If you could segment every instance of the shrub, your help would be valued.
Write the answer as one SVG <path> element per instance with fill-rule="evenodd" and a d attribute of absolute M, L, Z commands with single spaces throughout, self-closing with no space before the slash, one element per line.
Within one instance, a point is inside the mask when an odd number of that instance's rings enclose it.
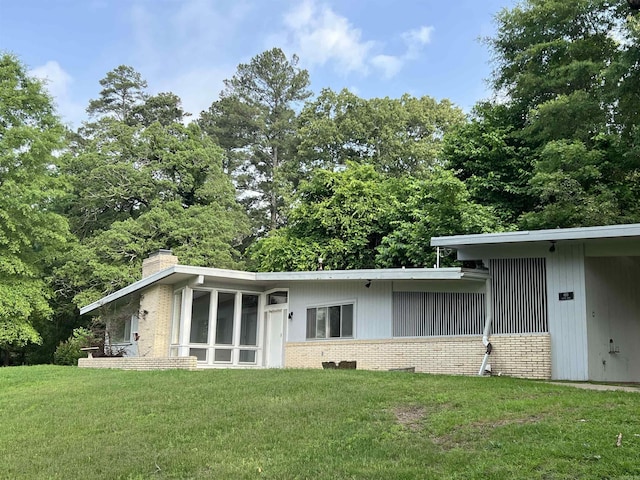
<path fill-rule="evenodd" d="M 78 359 L 87 356 L 86 352 L 82 352 L 81 348 L 89 347 L 96 341 L 95 334 L 90 330 L 82 327 L 74 329 L 72 334 L 66 341 L 61 342 L 54 353 L 54 363 L 58 365 L 77 365 Z"/>

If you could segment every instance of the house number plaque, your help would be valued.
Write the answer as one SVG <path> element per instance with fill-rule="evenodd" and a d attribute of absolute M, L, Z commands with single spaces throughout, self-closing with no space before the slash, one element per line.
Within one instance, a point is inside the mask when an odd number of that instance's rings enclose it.
<path fill-rule="evenodd" d="M 560 301 L 573 300 L 574 298 L 574 292 L 560 292 L 559 295 L 559 299 Z"/>

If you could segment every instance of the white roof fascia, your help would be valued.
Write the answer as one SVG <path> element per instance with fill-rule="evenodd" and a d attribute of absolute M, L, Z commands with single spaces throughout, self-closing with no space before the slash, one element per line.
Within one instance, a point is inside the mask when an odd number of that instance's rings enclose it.
<path fill-rule="evenodd" d="M 255 272 L 245 272 L 241 271 L 179 265 L 174 265 L 135 282 L 115 292 L 104 297 L 97 301 L 83 307 L 79 310 L 81 315 L 94 311 L 104 305 L 141 290 L 161 281 L 174 274 L 182 274 L 191 275 L 195 277 L 203 275 L 207 277 L 238 280 L 253 281 L 257 280 Z"/>
<path fill-rule="evenodd" d="M 342 270 L 331 270 L 296 272 L 265 272 L 257 273 L 257 279 L 261 281 L 312 281 L 345 280 L 458 280 L 462 278 L 472 279 L 484 279 L 488 276 L 481 272 L 470 272 L 457 267 L 436 269 L 428 268 L 384 269 Z"/>
<path fill-rule="evenodd" d="M 80 309 L 81 315 L 91 312 L 105 305 L 149 287 L 157 283 L 171 283 L 167 278 L 173 275 L 188 275 L 196 278 L 224 280 L 232 280 L 250 282 L 323 281 L 352 280 L 457 280 L 485 281 L 488 276 L 486 272 L 479 271 L 471 271 L 456 267 L 435 269 L 423 268 L 392 269 L 346 270 L 332 270 L 297 272 L 249 272 L 202 267 L 175 265 L 137 281 Z"/>
<path fill-rule="evenodd" d="M 571 240 L 580 240 L 610 238 L 640 237 L 640 224 L 626 224 L 618 225 L 540 230 L 497 233 L 433 237 L 431 241 L 431 247 L 454 247 L 470 245 L 516 243 Z"/>

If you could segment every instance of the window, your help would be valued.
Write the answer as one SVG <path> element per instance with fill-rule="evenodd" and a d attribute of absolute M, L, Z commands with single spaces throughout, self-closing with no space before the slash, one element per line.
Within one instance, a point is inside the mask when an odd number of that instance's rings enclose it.
<path fill-rule="evenodd" d="M 218 297 L 217 318 L 215 343 L 219 345 L 231 345 L 233 342 L 233 327 L 234 319 L 235 301 L 236 293 L 227 293 L 219 292 Z"/>
<path fill-rule="evenodd" d="M 131 335 L 132 317 L 127 318 L 119 318 L 111 321 L 108 326 L 107 333 L 109 339 L 109 343 L 114 344 L 131 343 Z"/>
<path fill-rule="evenodd" d="M 307 333 L 306 338 L 310 339 L 339 338 L 353 338 L 353 316 L 354 304 L 343 304 L 343 305 L 309 308 L 307 310 Z"/>
<path fill-rule="evenodd" d="M 240 345 L 245 346 L 257 346 L 258 311 L 258 303 L 259 299 L 258 295 L 251 295 L 243 294 L 242 297 L 241 324 L 240 341 Z"/>
<path fill-rule="evenodd" d="M 191 320 L 190 343 L 199 343 L 204 344 L 208 343 L 209 317 L 210 303 L 211 293 L 207 291 L 201 291 L 193 290 L 192 311 Z"/>
<path fill-rule="evenodd" d="M 181 290 L 174 294 L 174 298 L 172 318 L 171 344 L 178 344 L 180 341 L 180 333 L 181 315 L 182 307 L 183 291 Z"/>
<path fill-rule="evenodd" d="M 288 291 L 277 291 L 267 295 L 267 305 L 285 304 L 288 303 Z"/>
<path fill-rule="evenodd" d="M 263 300 L 260 293 L 201 288 L 195 289 L 186 288 L 174 292 L 173 303 L 173 321 L 171 329 L 171 343 L 169 351 L 171 356 L 188 355 L 197 357 L 199 363 L 208 365 L 223 364 L 248 366 L 260 364 L 259 346 L 261 333 L 260 316 Z"/>

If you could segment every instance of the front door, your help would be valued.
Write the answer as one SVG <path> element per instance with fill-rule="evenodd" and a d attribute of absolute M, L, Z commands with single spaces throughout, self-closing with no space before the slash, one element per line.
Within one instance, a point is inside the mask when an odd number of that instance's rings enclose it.
<path fill-rule="evenodd" d="M 284 327 L 284 320 L 286 313 L 286 309 L 278 309 L 276 310 L 268 310 L 266 313 L 267 320 L 266 337 L 266 366 L 269 368 L 281 368 L 283 364 Z"/>

